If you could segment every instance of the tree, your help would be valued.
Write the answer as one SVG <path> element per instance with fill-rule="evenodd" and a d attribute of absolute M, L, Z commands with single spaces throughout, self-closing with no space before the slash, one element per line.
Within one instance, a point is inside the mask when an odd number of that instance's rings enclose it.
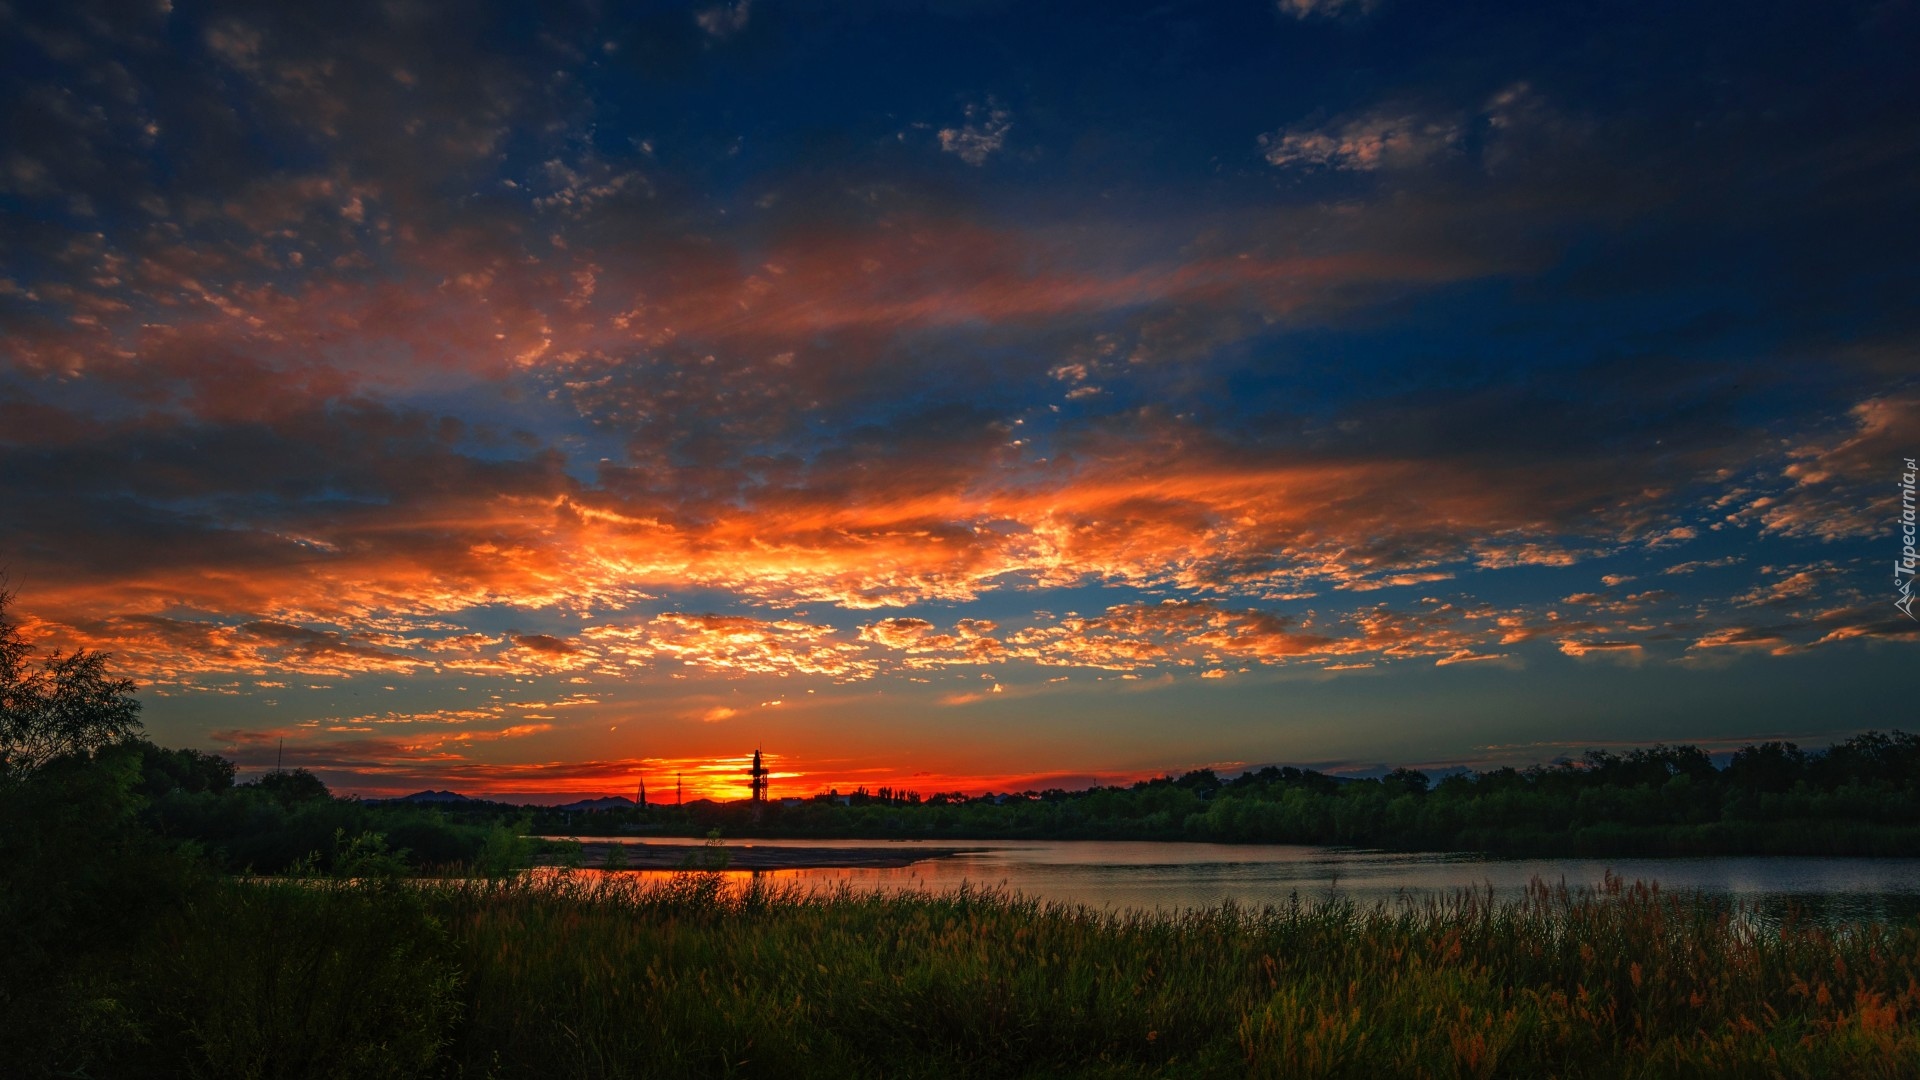
<path fill-rule="evenodd" d="M 106 668 L 107 654 L 82 650 L 50 654 L 36 666 L 32 661 L 37 648 L 23 637 L 17 624 L 5 617 L 15 593 L 0 584 L 0 773 L 17 777 L 32 774 L 57 758 L 75 754 L 90 754 L 141 732 L 133 681 L 108 675 Z"/>
<path fill-rule="evenodd" d="M 277 771 L 265 774 L 255 781 L 240 785 L 242 788 L 257 789 L 275 797 L 285 804 L 329 799 L 331 795 L 324 782 L 304 768 L 297 768 L 290 771 Z"/>
<path fill-rule="evenodd" d="M 142 740 L 133 744 L 142 756 L 142 774 L 141 794 L 150 799 L 158 799 L 176 791 L 194 794 L 206 792 L 217 794 L 228 791 L 234 787 L 236 768 L 234 762 L 218 756 L 190 749 L 167 749 Z"/>
<path fill-rule="evenodd" d="M 1727 783 L 1739 789 L 1774 794 L 1785 793 L 1809 774 L 1809 756 L 1792 743 L 1771 741 L 1756 745 L 1749 745 L 1734 753 L 1723 775 Z"/>
<path fill-rule="evenodd" d="M 1382 779 L 1381 783 L 1386 790 L 1395 795 L 1407 794 L 1422 795 L 1428 791 L 1430 783 L 1428 776 L 1421 772 L 1403 767 L 1395 769 Z"/>

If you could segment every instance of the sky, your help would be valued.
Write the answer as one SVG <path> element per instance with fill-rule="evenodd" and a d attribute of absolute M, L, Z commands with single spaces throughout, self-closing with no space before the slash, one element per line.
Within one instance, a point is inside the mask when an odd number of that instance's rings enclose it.
<path fill-rule="evenodd" d="M 926 792 L 1076 788 L 1198 768 L 1530 765 L 1600 747 L 1684 741 L 1717 751 L 1772 737 L 1818 746 L 1866 729 L 1915 728 L 1917 622 L 1899 608 L 1902 484 L 1919 449 L 1920 12 L 1913 1 L 1629 5 L 1331 0 L 1058 3 L 751 0 L 712 4 L 3 3 L 0 22 L 0 550 L 16 619 L 42 647 L 102 649 L 138 685 L 150 738 L 231 756 L 249 776 L 283 761 L 367 797 L 434 788 L 533 800 L 635 790 L 744 798 L 746 756 L 764 746 L 778 796 L 886 785 Z"/>

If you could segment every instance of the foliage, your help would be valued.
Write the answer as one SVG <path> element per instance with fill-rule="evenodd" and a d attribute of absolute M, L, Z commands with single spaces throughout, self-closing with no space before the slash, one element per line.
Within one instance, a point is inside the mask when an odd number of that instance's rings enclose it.
<path fill-rule="evenodd" d="M 304 768 L 297 768 L 290 771 L 276 769 L 243 786 L 257 789 L 286 805 L 331 798 L 331 792 L 320 779 Z"/>
<path fill-rule="evenodd" d="M 584 845 L 577 839 L 569 838 L 558 840 L 535 840 L 534 847 L 536 856 L 551 865 L 563 870 L 572 870 L 581 869 L 584 865 Z"/>
<path fill-rule="evenodd" d="M 1920 849 L 1920 737 L 1897 732 L 1859 735 L 1820 754 L 1773 742 L 1741 749 L 1722 770 L 1693 746 L 1590 753 L 1578 762 L 1432 778 L 1403 768 L 1378 779 L 1338 779 L 1307 770 L 1268 767 L 1227 779 L 1205 770 L 1118 787 L 914 800 L 903 792 L 767 806 L 757 819 L 745 804 L 565 812 L 476 802 L 424 805 L 334 798 L 317 778 L 299 768 L 235 786 L 232 763 L 212 755 L 139 743 L 139 821 L 173 842 L 192 842 L 222 869 L 279 874 L 317 850 L 320 869 L 332 869 L 335 835 L 383 834 L 415 872 L 468 871 L 494 877 L 512 874 L 539 858 L 568 858 L 566 850 L 528 835 L 620 836 L 644 830 L 662 834 L 823 837 L 1146 839 L 1344 845 L 1405 850 L 1476 850 L 1509 855 L 1906 854 Z M 723 869 L 724 848 L 696 853 L 702 869 Z"/>
<path fill-rule="evenodd" d="M 529 823 L 521 819 L 510 823 L 496 823 L 486 831 L 482 844 L 473 862 L 474 871 L 487 879 L 498 879 L 510 876 L 529 866 L 533 859 L 534 843 L 526 834 L 530 831 Z"/>
<path fill-rule="evenodd" d="M 170 845 L 143 826 L 139 749 L 124 744 L 104 749 L 95 757 L 66 756 L 0 785 L 0 963 L 0 1039 L 9 1075 L 32 1076 L 83 1072 L 92 1064 L 130 1051 L 141 1043 L 141 1029 L 128 1002 L 124 956 L 143 942 L 156 921 L 206 882 L 193 856 Z"/>
<path fill-rule="evenodd" d="M 683 858 L 680 868 L 685 871 L 694 871 L 717 873 L 726 869 L 730 865 L 731 856 L 722 839 L 720 829 L 713 829 L 708 832 L 704 844 L 690 852 Z"/>
<path fill-rule="evenodd" d="M 176 791 L 190 794 L 227 792 L 234 787 L 236 768 L 233 762 L 219 756 L 190 749 L 166 749 L 141 740 L 134 744 L 140 753 L 142 778 L 140 792 L 146 798 L 155 799 Z"/>
<path fill-rule="evenodd" d="M 1173 1076 L 1662 1077 L 1678 1075 L 1907 1076 L 1920 1048 L 1920 925 L 1768 923 L 1751 912 L 1614 880 L 1597 892 L 1535 886 L 1524 899 L 1499 903 L 1482 893 L 1374 908 L 1339 902 L 1250 910 L 1230 906 L 1178 914 L 1112 914 L 970 890 L 942 895 L 805 894 L 756 882 L 713 891 L 691 874 L 646 887 L 597 875 L 427 885 L 226 883 L 175 920 L 132 963 L 139 992 L 130 998 L 151 1043 L 124 1071 L 246 1076 L 424 1075 L 515 1077 Z"/>
<path fill-rule="evenodd" d="M 459 980 L 444 927 L 417 890 L 401 884 L 334 879 L 296 883 L 225 883 L 196 904 L 163 921 L 134 970 L 139 1003 L 152 1046 L 139 1069 L 163 1062 L 168 1071 L 226 1077 L 283 1078 L 402 1078 L 434 1073 L 458 1012 Z M 368 838 L 343 842 L 367 856 Z"/>
<path fill-rule="evenodd" d="M 327 845 L 288 867 L 306 879 L 279 891 L 213 878 L 194 845 L 173 843 L 154 829 L 155 800 L 231 801 L 286 813 L 272 797 L 218 788 L 232 773 L 206 757 L 124 742 L 88 756 L 68 755 L 0 786 L 0 1007 L 0 1043 L 7 1077 L 197 1074 L 224 1076 L 414 1076 L 436 1060 L 454 1011 L 455 976 L 444 960 L 444 936 L 415 889 L 403 883 L 407 855 L 378 833 L 334 830 Z"/>
<path fill-rule="evenodd" d="M 1743 748 L 1721 770 L 1696 746 L 1658 746 L 1619 753 L 1597 750 L 1572 763 L 1431 777 L 1404 767 L 1377 779 L 1334 778 L 1308 770 L 1268 767 L 1225 780 L 1207 769 L 1120 787 L 926 798 L 891 792 L 768 806 L 758 819 L 743 805 L 702 804 L 685 810 L 615 810 L 566 815 L 567 830 L 582 836 L 617 834 L 648 824 L 694 835 L 720 826 L 740 835 L 813 837 L 1024 838 L 1195 840 L 1241 843 L 1331 844 L 1407 850 L 1476 850 L 1502 854 L 1565 856 L 1734 854 L 1901 855 L 1920 849 L 1920 738 L 1909 734 L 1868 732 L 1815 754 L 1781 742 Z M 538 812 L 535 828 L 559 828 L 559 815 Z"/>
<path fill-rule="evenodd" d="M 28 775 L 65 756 L 91 754 L 140 732 L 139 703 L 133 696 L 134 684 L 128 679 L 111 677 L 106 671 L 107 655 L 79 650 L 68 654 L 52 653 L 36 666 L 32 661 L 37 648 L 24 638 L 18 625 L 5 616 L 15 594 L 0 582 L 0 774 Z"/>
<path fill-rule="evenodd" d="M 269 774 L 254 783 L 222 786 L 219 781 L 233 766 L 216 757 L 137 744 L 147 764 L 140 787 L 147 800 L 140 818 L 157 834 L 196 844 L 219 868 L 279 874 L 309 861 L 316 870 L 332 872 L 345 851 L 334 838 L 377 833 L 403 855 L 411 871 L 447 870 L 486 861 L 497 872 L 505 872 L 508 864 L 526 866 L 527 844 L 508 834 L 509 825 L 496 819 L 501 808 L 493 808 L 487 817 L 452 817 L 443 808 L 380 804 L 331 797 L 319 781 L 303 770 Z"/>
<path fill-rule="evenodd" d="M 1479 894 L 1369 909 L 1347 903 L 1120 916 L 984 893 L 808 896 L 727 875 L 717 828 L 692 869 L 643 886 L 622 875 L 516 875 L 531 853 L 531 819 L 469 817 L 235 784 L 218 758 L 124 742 L 90 755 L 67 755 L 0 788 L 0 1034 L 9 1076 L 343 1076 L 1434 1076 L 1909 1075 L 1920 1051 L 1920 923 L 1833 926 L 1770 917 L 1615 881 L 1598 894 L 1537 887 L 1521 903 Z M 1663 747 L 1519 773 L 1343 783 L 1302 771 L 1266 770 L 1229 780 L 1207 773 L 1067 796 L 830 807 L 858 824 L 950 820 L 962 828 L 1098 827 L 1100 822 L 1233 838 L 1288 829 L 1430 837 L 1484 828 L 1613 843 L 1730 827 L 1726 808 L 1779 816 L 1747 839 L 1798 829 L 1832 843 L 1831 821 L 1867 821 L 1898 830 L 1913 790 L 1915 739 L 1897 734 L 1862 737 L 1821 756 L 1757 746 L 1718 771 L 1703 756 Z M 385 826 L 410 827 L 431 845 L 453 837 L 493 877 L 418 882 L 419 850 Z M 286 879 L 214 878 L 202 865 L 268 855 Z"/>

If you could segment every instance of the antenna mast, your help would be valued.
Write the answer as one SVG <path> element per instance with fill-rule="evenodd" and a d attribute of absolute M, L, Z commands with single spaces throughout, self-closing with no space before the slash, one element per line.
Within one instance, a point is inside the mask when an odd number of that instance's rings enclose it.
<path fill-rule="evenodd" d="M 755 749 L 750 770 L 750 784 L 751 800 L 756 806 L 764 804 L 767 800 L 770 772 L 764 765 L 761 749 Z"/>

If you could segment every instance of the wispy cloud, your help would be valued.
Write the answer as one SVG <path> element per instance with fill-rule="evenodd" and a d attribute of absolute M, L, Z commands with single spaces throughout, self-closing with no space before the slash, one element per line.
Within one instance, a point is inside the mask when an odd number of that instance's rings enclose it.
<path fill-rule="evenodd" d="M 957 126 L 941 128 L 936 134 L 942 150 L 955 155 L 968 164 L 976 167 L 984 165 L 989 158 L 1003 150 L 1007 136 L 1011 129 L 1011 113 L 989 98 L 985 104 L 968 104 L 965 109 L 963 122 Z"/>
<path fill-rule="evenodd" d="M 1458 148 L 1464 133 L 1456 121 L 1413 114 L 1373 113 L 1355 117 L 1328 128 L 1301 130 L 1284 129 L 1259 136 L 1258 143 L 1264 160 L 1277 167 L 1313 167 L 1364 172 L 1417 167 Z"/>

